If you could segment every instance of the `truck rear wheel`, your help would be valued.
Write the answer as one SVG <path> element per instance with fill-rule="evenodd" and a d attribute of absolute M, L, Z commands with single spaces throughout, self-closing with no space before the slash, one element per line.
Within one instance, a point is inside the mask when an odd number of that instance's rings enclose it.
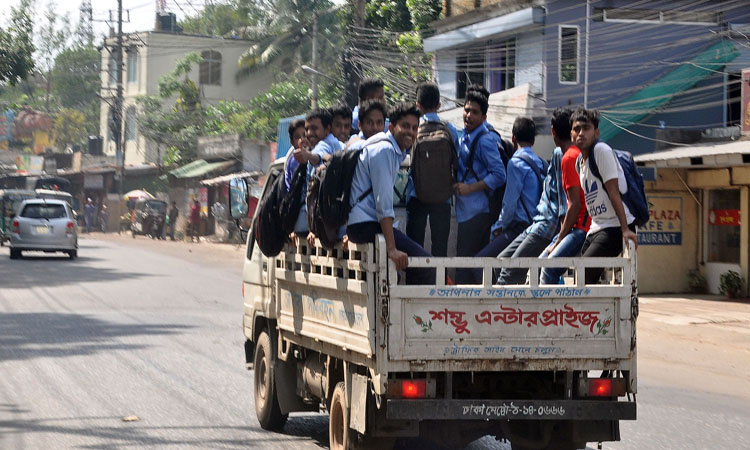
<path fill-rule="evenodd" d="M 255 405 L 257 418 L 262 428 L 268 430 L 279 430 L 284 426 L 288 418 L 288 414 L 282 414 L 279 406 L 272 369 L 272 358 L 274 358 L 271 348 L 270 336 L 264 330 L 258 337 L 256 344 L 254 363 L 254 372 Z"/>
<path fill-rule="evenodd" d="M 329 444 L 331 450 L 352 450 L 354 447 L 351 439 L 353 432 L 349 428 L 349 409 L 346 403 L 345 382 L 339 382 L 335 387 L 331 399 L 329 411 Z"/>

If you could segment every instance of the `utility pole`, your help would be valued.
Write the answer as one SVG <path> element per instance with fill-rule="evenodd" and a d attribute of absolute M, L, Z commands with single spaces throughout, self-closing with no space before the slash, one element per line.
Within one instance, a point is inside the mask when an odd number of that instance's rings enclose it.
<path fill-rule="evenodd" d="M 359 71 L 353 61 L 354 55 L 356 51 L 355 38 L 357 30 L 361 30 L 364 26 L 365 12 L 365 0 L 351 0 L 353 4 L 353 13 L 352 26 L 356 29 L 347 31 L 348 37 L 347 47 L 344 51 L 342 65 L 345 81 L 344 97 L 346 104 L 352 106 L 358 104 L 358 87 L 360 80 Z"/>
<path fill-rule="evenodd" d="M 123 15 L 122 0 L 118 0 L 118 28 L 116 40 L 115 57 L 117 78 L 116 95 L 114 110 L 114 126 L 116 142 L 116 173 L 118 176 L 118 217 L 122 216 L 123 187 L 124 169 L 125 151 L 123 143 L 124 134 L 122 129 L 123 123 L 123 69 L 123 35 L 122 31 Z M 118 226 L 118 233 L 120 232 Z"/>
<path fill-rule="evenodd" d="M 312 50 L 312 67 L 314 71 L 312 77 L 312 109 L 318 108 L 318 77 L 317 73 L 318 67 L 318 17 L 317 13 L 314 13 L 313 18 Z"/>

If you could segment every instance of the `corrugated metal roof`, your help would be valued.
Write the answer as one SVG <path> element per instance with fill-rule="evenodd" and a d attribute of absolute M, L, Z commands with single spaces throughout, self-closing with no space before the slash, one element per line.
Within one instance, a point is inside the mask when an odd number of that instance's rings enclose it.
<path fill-rule="evenodd" d="M 199 159 L 179 168 L 169 171 L 169 174 L 177 178 L 196 178 L 216 170 L 227 168 L 234 164 L 234 161 L 222 161 L 210 163 L 202 159 Z"/>
<path fill-rule="evenodd" d="M 244 171 L 242 172 L 234 173 L 221 176 L 201 181 L 201 185 L 214 185 L 229 181 L 233 179 L 240 178 L 249 178 L 263 174 L 260 172 L 250 172 Z"/>
<path fill-rule="evenodd" d="M 647 167 L 694 168 L 698 168 L 702 166 L 715 167 L 729 167 L 743 164 L 743 154 L 750 154 L 750 140 L 739 140 L 739 141 L 697 145 L 641 155 L 634 157 L 635 161 Z"/>

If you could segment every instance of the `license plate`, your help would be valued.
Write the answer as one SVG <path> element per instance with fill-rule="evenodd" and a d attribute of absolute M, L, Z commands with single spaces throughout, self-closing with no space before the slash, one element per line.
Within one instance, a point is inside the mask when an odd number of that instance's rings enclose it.
<path fill-rule="evenodd" d="M 36 226 L 35 229 L 36 234 L 49 234 L 50 232 L 50 228 L 46 226 Z"/>

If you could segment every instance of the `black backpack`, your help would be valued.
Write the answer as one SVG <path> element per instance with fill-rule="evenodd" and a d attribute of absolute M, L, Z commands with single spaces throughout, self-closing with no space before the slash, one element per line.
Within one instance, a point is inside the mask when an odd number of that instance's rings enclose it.
<path fill-rule="evenodd" d="M 255 218 L 254 229 L 255 239 L 263 254 L 267 257 L 275 257 L 280 253 L 287 239 L 289 233 L 285 233 L 281 225 L 282 221 L 279 206 L 286 193 L 286 188 L 283 170 L 281 171 L 273 182 L 273 184 L 266 196 L 261 201 Z"/>
<path fill-rule="evenodd" d="M 300 164 L 295 171 L 288 190 L 282 199 L 279 204 L 279 212 L 281 220 L 281 227 L 284 233 L 288 235 L 294 230 L 294 226 L 298 217 L 304 201 L 303 192 L 306 182 L 307 164 Z"/>
<path fill-rule="evenodd" d="M 309 230 L 319 238 L 323 246 L 329 249 L 333 248 L 338 241 L 338 230 L 347 223 L 348 217 L 352 207 L 350 203 L 351 185 L 361 153 L 366 149 L 365 148 L 358 150 L 340 150 L 334 153 L 328 161 L 322 163 L 315 171 L 308 182 L 307 203 L 308 224 Z M 359 203 L 372 192 L 372 187 L 358 198 Z M 383 141 L 387 137 L 383 137 L 367 144 L 371 145 Z"/>
<path fill-rule="evenodd" d="M 412 177 L 417 198 L 422 202 L 428 204 L 443 203 L 452 197 L 457 171 L 457 154 L 452 135 L 446 125 L 441 122 L 422 122 L 419 127 L 416 143 L 412 151 L 411 163 Z"/>

